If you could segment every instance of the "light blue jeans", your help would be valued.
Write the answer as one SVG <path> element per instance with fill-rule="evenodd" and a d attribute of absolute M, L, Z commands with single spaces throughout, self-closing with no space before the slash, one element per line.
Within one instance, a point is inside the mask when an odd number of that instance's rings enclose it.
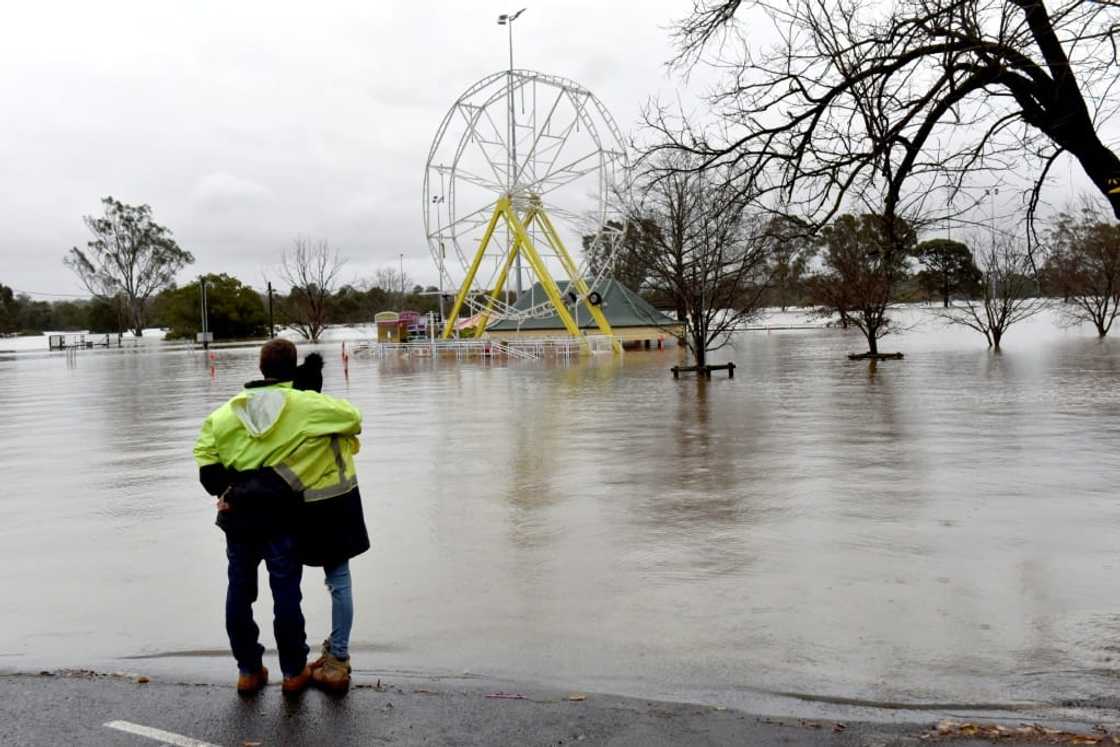
<path fill-rule="evenodd" d="M 348 561 L 344 560 L 340 564 L 324 567 L 326 585 L 332 597 L 332 628 L 330 636 L 330 644 L 331 654 L 339 659 L 345 660 L 349 658 L 348 650 L 354 614 L 350 575 Z"/>

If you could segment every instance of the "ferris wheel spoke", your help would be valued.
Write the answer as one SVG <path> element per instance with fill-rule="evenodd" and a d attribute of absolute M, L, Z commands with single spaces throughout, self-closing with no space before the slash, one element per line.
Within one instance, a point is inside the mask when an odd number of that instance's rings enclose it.
<path fill-rule="evenodd" d="M 454 180 L 461 180 L 483 188 L 490 192 L 503 190 L 502 185 L 487 178 L 473 173 L 461 167 L 452 167 L 438 166 L 435 170 L 450 177 Z"/>
<path fill-rule="evenodd" d="M 515 181 L 519 181 L 522 177 L 525 170 L 536 157 L 542 137 L 556 137 L 546 133 L 551 129 L 552 120 L 565 96 L 565 92 L 560 90 L 552 104 L 544 121 L 537 129 L 535 136 L 529 151 L 526 155 L 524 163 L 518 167 Z M 533 175 L 536 178 L 535 172 Z"/>
<path fill-rule="evenodd" d="M 528 185 L 529 189 L 541 195 L 547 194 L 565 186 L 596 171 L 598 165 L 579 168 L 591 159 L 600 157 L 601 151 L 595 151 L 584 155 L 579 158 L 567 163 L 561 168 L 551 170 L 549 174 Z"/>
<path fill-rule="evenodd" d="M 497 165 L 486 146 L 500 146 L 504 152 L 505 143 L 489 115 L 484 108 L 475 107 L 468 104 L 460 104 L 458 109 L 464 120 L 467 130 L 465 138 L 475 144 L 493 173 L 496 181 L 504 185 L 507 176 L 506 171 Z M 478 125 L 478 121 L 484 114 L 495 132 L 496 140 L 492 141 L 485 139 Z M 472 108 L 476 113 L 469 113 Z M 463 150 L 460 146 L 459 156 Z"/>
<path fill-rule="evenodd" d="M 453 228 L 460 227 L 464 225 L 472 225 L 473 228 L 478 226 L 473 224 L 484 224 L 489 221 L 492 212 L 497 202 L 495 200 L 474 211 L 443 225 L 438 226 L 433 235 L 440 235 L 451 230 Z"/>

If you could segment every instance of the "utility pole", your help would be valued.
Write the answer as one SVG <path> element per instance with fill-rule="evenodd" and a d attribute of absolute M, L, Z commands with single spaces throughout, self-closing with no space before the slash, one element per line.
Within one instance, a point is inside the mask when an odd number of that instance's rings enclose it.
<path fill-rule="evenodd" d="M 207 292 L 206 283 L 206 276 L 200 276 L 200 295 L 201 317 L 201 331 L 199 338 L 203 344 L 204 350 L 208 350 L 208 346 L 210 341 L 210 334 L 208 328 Z"/>
<path fill-rule="evenodd" d="M 267 284 L 268 304 L 269 328 L 269 338 L 271 339 L 275 337 L 273 308 L 273 290 L 271 282 L 269 280 Z"/>
<path fill-rule="evenodd" d="M 400 252 L 400 304 L 401 310 L 403 310 L 405 295 L 405 279 L 403 269 L 403 261 L 404 253 Z"/>

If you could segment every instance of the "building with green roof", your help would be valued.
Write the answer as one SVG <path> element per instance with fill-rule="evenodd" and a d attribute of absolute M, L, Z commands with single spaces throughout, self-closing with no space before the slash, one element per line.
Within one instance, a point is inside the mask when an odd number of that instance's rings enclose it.
<path fill-rule="evenodd" d="M 596 289 L 601 299 L 599 307 L 610 325 L 614 336 L 624 343 L 652 341 L 681 336 L 684 332 L 684 324 L 656 309 L 643 298 L 614 279 L 608 278 L 598 283 Z M 496 321 L 487 327 L 486 334 L 497 339 L 568 337 L 568 332 L 558 314 L 554 312 L 547 316 L 519 321 L 510 319 Z M 558 286 L 568 303 L 567 308 L 584 334 L 600 334 L 598 327 L 582 301 L 572 302 L 567 294 L 569 281 L 557 281 Z M 541 284 L 537 283 L 522 294 L 513 307 L 518 310 L 531 308 L 547 297 Z"/>

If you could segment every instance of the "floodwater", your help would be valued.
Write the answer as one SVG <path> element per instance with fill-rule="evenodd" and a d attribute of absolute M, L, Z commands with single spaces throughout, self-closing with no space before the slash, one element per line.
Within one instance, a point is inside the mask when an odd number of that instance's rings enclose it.
<path fill-rule="evenodd" d="M 880 345 L 908 357 L 874 366 L 847 361 L 844 352 L 862 350 L 859 336 L 834 330 L 743 333 L 717 357 L 737 362 L 736 378 L 674 381 L 668 371 L 679 351 L 639 352 L 560 365 L 354 358 L 344 379 L 336 343 L 325 345 L 327 392 L 352 400 L 366 415 L 363 447 L 357 459 L 373 549 L 353 562 L 357 617 L 353 638 L 356 667 L 383 676 L 473 674 L 569 688 L 737 705 L 777 692 L 799 697 L 926 705 L 1090 702 L 1112 696 L 1120 676 L 1118 444 L 1120 440 L 1120 340 L 1099 341 L 1085 330 L 1062 330 L 1042 316 L 1010 330 L 1003 355 L 992 355 L 978 334 L 929 321 Z M 224 542 L 191 460 L 192 441 L 204 416 L 254 375 L 255 349 L 220 349 L 212 379 L 205 354 L 150 341 L 127 350 L 0 354 L 0 476 L 0 667 L 33 670 L 59 666 L 232 673 L 223 627 Z M 303 586 L 312 643 L 326 634 L 329 609 L 319 570 L 308 569 Z M 268 616 L 267 592 L 257 620 Z"/>

